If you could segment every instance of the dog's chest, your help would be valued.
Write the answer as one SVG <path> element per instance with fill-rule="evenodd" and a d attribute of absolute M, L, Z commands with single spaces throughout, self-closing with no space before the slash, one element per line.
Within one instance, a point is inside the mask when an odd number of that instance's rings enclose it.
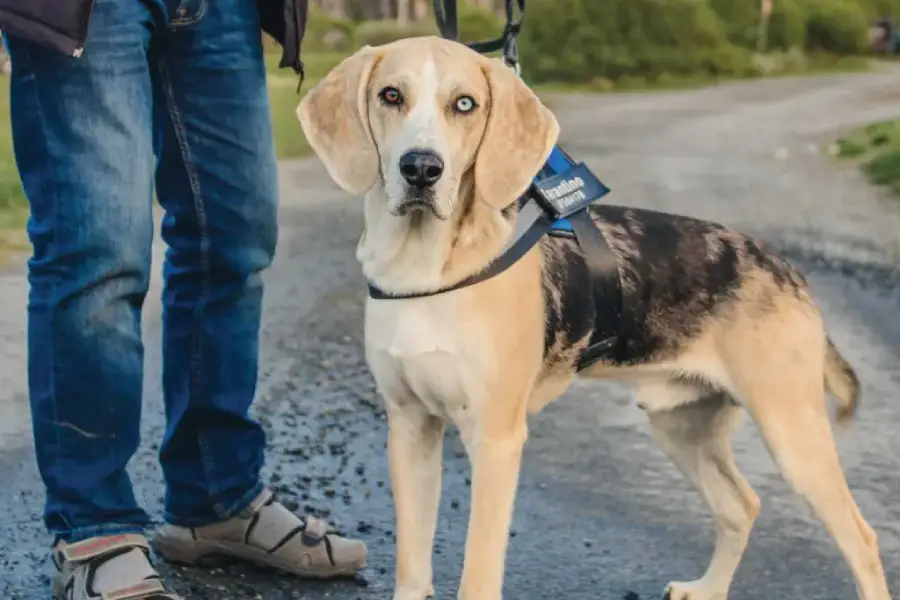
<path fill-rule="evenodd" d="M 425 405 L 429 412 L 446 420 L 457 423 L 471 413 L 488 365 L 489 355 L 485 350 L 487 339 L 478 343 L 476 328 L 459 317 L 463 313 L 453 296 L 397 301 L 370 300 L 366 306 L 365 334 L 367 359 L 379 389 L 387 402 L 404 402 L 414 398 Z"/>

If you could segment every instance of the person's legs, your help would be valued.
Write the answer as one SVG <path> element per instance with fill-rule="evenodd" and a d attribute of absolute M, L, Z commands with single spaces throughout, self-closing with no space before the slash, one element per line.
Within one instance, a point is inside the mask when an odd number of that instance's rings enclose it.
<path fill-rule="evenodd" d="M 159 143 L 158 196 L 166 211 L 162 233 L 170 247 L 165 268 L 164 317 L 164 384 L 168 426 L 160 457 L 167 481 L 166 524 L 154 537 L 154 546 L 165 558 L 193 564 L 209 554 L 224 553 L 300 575 L 325 577 L 352 573 L 365 565 L 366 545 L 327 533 L 323 522 L 299 518 L 274 500 L 259 482 L 266 444 L 261 427 L 247 415 L 256 391 L 262 298 L 261 272 L 272 262 L 277 238 L 277 175 L 259 23 L 254 0 L 219 0 L 207 3 L 201 20 L 181 19 L 162 37 L 155 58 L 155 88 L 159 102 L 157 138 Z M 204 0 L 183 0 L 200 7 Z"/>
<path fill-rule="evenodd" d="M 181 0 L 169 0 L 171 26 L 153 55 L 154 85 L 158 100 L 157 123 L 158 152 L 157 195 L 166 212 L 161 232 L 169 247 L 165 267 L 163 339 L 164 389 L 168 426 L 160 454 L 167 485 L 166 520 L 184 526 L 204 525 L 228 519 L 247 507 L 262 491 L 259 477 L 266 441 L 261 426 L 247 415 L 256 390 L 263 285 L 260 274 L 273 259 L 276 244 L 277 177 L 260 30 L 253 0 L 220 0 L 206 3 L 200 19 L 180 19 L 177 6 Z M 183 0 L 201 6 L 201 0 Z"/>
<path fill-rule="evenodd" d="M 11 116 L 16 160 L 32 212 L 27 229 L 34 249 L 29 265 L 28 347 L 30 395 L 37 461 L 46 489 L 45 523 L 56 537 L 72 542 L 105 534 L 141 531 L 148 519 L 137 505 L 125 467 L 138 445 L 141 407 L 143 349 L 140 334 L 140 311 L 148 287 L 152 233 L 151 201 L 153 161 L 151 138 L 151 86 L 146 54 L 149 41 L 147 10 L 139 0 L 98 0 L 86 51 L 81 59 L 70 58 L 15 38 L 7 39 L 13 66 L 11 85 Z"/>
<path fill-rule="evenodd" d="M 141 309 L 149 284 L 152 236 L 151 192 L 153 179 L 152 88 L 147 60 L 152 19 L 142 0 L 97 0 L 85 53 L 77 60 L 15 38 L 7 39 L 14 67 L 11 82 L 11 116 L 16 160 L 31 209 L 28 231 L 34 250 L 29 266 L 30 294 L 28 312 L 29 384 L 37 462 L 46 488 L 45 525 L 56 537 L 51 555 L 56 569 L 52 582 L 54 597 L 75 600 L 103 597 L 176 599 L 149 563 L 149 544 L 142 534 L 149 518 L 137 505 L 125 467 L 139 444 L 143 357 L 140 326 Z"/>

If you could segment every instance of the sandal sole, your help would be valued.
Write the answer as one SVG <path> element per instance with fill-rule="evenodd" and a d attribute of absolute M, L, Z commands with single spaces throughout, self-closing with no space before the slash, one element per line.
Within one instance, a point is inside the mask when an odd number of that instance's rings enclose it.
<path fill-rule="evenodd" d="M 189 547 L 181 543 L 172 543 L 164 538 L 156 538 L 151 543 L 155 550 L 168 562 L 192 566 L 198 565 L 205 559 L 221 556 L 248 562 L 260 567 L 271 568 L 300 577 L 316 579 L 325 579 L 345 576 L 350 577 L 366 566 L 365 560 L 358 563 L 344 566 L 301 568 L 266 552 L 243 543 L 205 541 L 199 540 L 191 543 Z"/>

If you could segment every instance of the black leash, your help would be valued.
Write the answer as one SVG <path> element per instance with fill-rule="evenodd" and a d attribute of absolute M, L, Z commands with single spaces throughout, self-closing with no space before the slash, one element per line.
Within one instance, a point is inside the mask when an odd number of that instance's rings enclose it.
<path fill-rule="evenodd" d="M 518 68 L 519 60 L 517 38 L 523 26 L 525 10 L 525 0 L 505 0 L 506 22 L 503 32 L 500 37 L 491 40 L 468 43 L 469 47 L 477 52 L 484 54 L 502 50 L 503 58 L 509 66 Z M 442 37 L 459 42 L 457 0 L 434 0 L 433 4 L 436 21 Z"/>

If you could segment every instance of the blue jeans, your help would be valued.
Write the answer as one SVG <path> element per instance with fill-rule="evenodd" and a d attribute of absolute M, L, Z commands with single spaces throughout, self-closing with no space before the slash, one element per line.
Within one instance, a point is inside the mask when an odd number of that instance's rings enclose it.
<path fill-rule="evenodd" d="M 164 268 L 163 317 L 163 385 L 167 426 L 160 452 L 166 483 L 166 520 L 179 525 L 202 525 L 228 518 L 243 510 L 259 493 L 265 441 L 260 425 L 248 416 L 257 381 L 259 332 L 263 292 L 261 273 L 273 259 L 277 235 L 277 178 L 259 22 L 253 0 L 97 0 L 84 56 L 72 59 L 12 37 L 7 40 L 12 61 L 11 108 L 16 160 L 32 212 L 27 228 L 34 251 L 29 263 L 29 386 L 37 460 L 46 489 L 45 523 L 56 536 L 73 542 L 100 534 L 141 531 L 149 519 L 136 502 L 126 466 L 139 444 L 143 356 L 140 324 L 142 307 L 150 283 L 153 187 L 165 213 L 160 232 L 169 247 Z"/>

